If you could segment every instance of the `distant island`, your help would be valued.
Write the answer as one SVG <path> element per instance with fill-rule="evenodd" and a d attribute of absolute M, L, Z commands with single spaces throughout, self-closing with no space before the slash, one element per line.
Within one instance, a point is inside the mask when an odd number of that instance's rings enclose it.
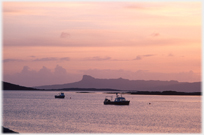
<path fill-rule="evenodd" d="M 124 90 L 108 88 L 79 88 L 75 87 L 69 88 L 63 88 L 55 89 L 55 87 L 51 88 L 49 85 L 50 89 L 43 89 L 40 87 L 34 87 L 36 88 L 21 86 L 19 85 L 6 82 L 2 82 L 3 84 L 3 90 L 7 90 L 24 91 L 81 91 L 85 92 L 90 91 L 94 92 L 99 91 L 106 92 L 110 94 L 114 94 L 118 92 L 119 93 L 129 94 L 146 95 L 202 95 L 201 90 L 201 86 L 199 86 L 200 88 L 198 91 L 197 89 L 194 91 L 177 91 L 169 89 L 167 90 L 164 89 L 163 91 L 155 91 L 147 90 L 149 91 L 142 90 L 144 91 L 136 90 Z M 189 84 L 183 83 L 181 84 L 183 85 L 187 84 L 185 85 L 189 86 Z M 115 81 L 122 80 L 124 79 L 117 79 L 119 80 L 114 80 Z M 88 81 L 86 78 L 85 81 Z M 95 79 L 93 78 L 91 79 L 93 79 L 92 81 Z M 107 78 L 106 82 L 108 80 Z M 113 80 L 109 80 L 112 81 L 114 81 Z M 199 85 L 199 83 L 196 84 Z M 84 81 L 83 79 L 82 82 Z M 148 80 L 147 82 L 149 83 Z M 195 85 L 194 82 L 193 84 Z M 166 81 L 165 83 L 167 83 Z M 170 83 L 172 83 L 171 81 Z M 91 87 L 91 85 L 89 86 Z M 169 86 L 171 86 L 170 84 Z M 42 87 L 44 87 L 43 85 Z"/>
<path fill-rule="evenodd" d="M 81 81 L 76 82 L 72 83 L 63 84 L 49 85 L 41 86 L 37 86 L 34 88 L 41 89 L 71 89 L 75 88 L 80 89 L 86 89 L 84 88 L 91 89 L 93 88 L 98 89 L 111 89 L 115 90 L 134 91 L 168 91 L 187 92 L 201 92 L 201 82 L 191 82 L 193 83 L 185 82 L 180 82 L 173 80 L 169 81 L 149 80 L 130 80 L 121 78 L 115 79 L 99 79 L 88 75 L 84 75 Z"/>

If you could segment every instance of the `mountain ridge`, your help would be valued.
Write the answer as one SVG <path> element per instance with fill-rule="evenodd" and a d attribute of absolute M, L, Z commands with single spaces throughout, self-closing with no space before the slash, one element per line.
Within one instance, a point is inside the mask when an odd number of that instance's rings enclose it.
<path fill-rule="evenodd" d="M 42 89 L 55 89 L 74 88 L 87 88 L 106 89 L 114 89 L 123 90 L 142 91 L 158 91 L 171 90 L 181 92 L 201 92 L 201 82 L 195 82 L 191 83 L 187 82 L 180 82 L 172 80 L 170 81 L 149 80 L 132 80 L 120 78 L 116 79 L 99 79 L 88 75 L 84 75 L 82 79 L 83 80 L 81 80 L 77 82 L 62 84 L 51 85 L 37 86 L 33 88 Z"/>

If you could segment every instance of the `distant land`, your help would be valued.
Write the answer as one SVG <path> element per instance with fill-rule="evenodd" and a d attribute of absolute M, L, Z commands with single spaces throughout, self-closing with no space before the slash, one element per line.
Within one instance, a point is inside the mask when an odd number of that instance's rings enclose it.
<path fill-rule="evenodd" d="M 187 82 L 169 81 L 149 80 L 130 80 L 121 78 L 115 79 L 99 79 L 88 75 L 84 75 L 81 81 L 72 83 L 62 84 L 50 85 L 40 86 L 34 87 L 37 89 L 62 89 L 66 90 L 71 89 L 110 89 L 114 90 L 133 91 L 168 91 L 187 92 L 201 92 L 201 82 L 195 82 L 191 83 Z"/>
<path fill-rule="evenodd" d="M 3 82 L 3 90 L 7 90 L 24 91 L 81 91 L 83 93 L 89 93 L 90 91 L 94 92 L 99 91 L 107 92 L 107 94 L 123 93 L 123 94 L 144 95 L 202 95 L 202 93 L 200 92 L 179 92 L 170 90 L 168 91 L 138 91 L 132 90 L 134 91 L 128 91 L 113 89 L 106 89 L 86 88 L 71 88 L 55 89 L 39 89 L 27 87 L 21 86 L 14 84 L 9 83 L 7 82 Z"/>
<path fill-rule="evenodd" d="M 19 91 L 17 90 L 22 91 L 22 90 L 33 91 L 119 91 L 121 90 L 111 89 L 104 89 L 88 88 L 71 88 L 55 89 L 40 89 L 29 87 L 21 86 L 19 85 L 6 82 L 2 82 L 3 90 L 14 90 Z"/>
<path fill-rule="evenodd" d="M 3 82 L 2 87 L 3 85 L 3 90 L 38 90 L 35 88 L 33 88 L 21 86 L 19 85 L 6 82 Z"/>

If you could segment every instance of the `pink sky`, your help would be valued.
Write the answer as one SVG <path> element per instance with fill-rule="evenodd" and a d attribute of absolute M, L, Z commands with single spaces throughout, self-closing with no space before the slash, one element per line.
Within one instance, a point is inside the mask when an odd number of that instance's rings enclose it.
<path fill-rule="evenodd" d="M 9 82 L 27 86 L 32 86 L 72 82 L 81 80 L 83 74 L 88 74 L 97 78 L 118 78 L 120 77 L 133 80 L 137 79 L 152 80 L 173 80 L 193 82 L 201 80 L 201 11 L 202 2 L 2 2 L 3 12 L 2 18 L 3 22 L 3 80 Z"/>

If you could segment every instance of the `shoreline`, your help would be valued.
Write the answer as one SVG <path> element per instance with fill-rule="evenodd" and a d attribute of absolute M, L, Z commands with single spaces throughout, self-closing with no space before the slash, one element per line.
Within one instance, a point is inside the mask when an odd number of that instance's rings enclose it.
<path fill-rule="evenodd" d="M 130 91 L 110 89 L 101 89 L 89 88 L 91 89 L 85 88 L 86 89 L 80 88 L 76 88 L 74 89 L 51 89 L 43 90 L 45 89 L 33 90 L 2 90 L 5 91 L 29 91 L 27 92 L 32 91 L 45 91 L 43 92 L 50 91 L 57 91 L 55 92 L 60 91 L 70 92 L 85 93 L 102 92 L 109 94 L 114 94 L 119 93 L 123 94 L 140 95 L 170 95 L 187 96 L 202 96 L 202 92 L 180 92 L 168 90 L 166 91 L 131 91 L 130 89 Z"/>

